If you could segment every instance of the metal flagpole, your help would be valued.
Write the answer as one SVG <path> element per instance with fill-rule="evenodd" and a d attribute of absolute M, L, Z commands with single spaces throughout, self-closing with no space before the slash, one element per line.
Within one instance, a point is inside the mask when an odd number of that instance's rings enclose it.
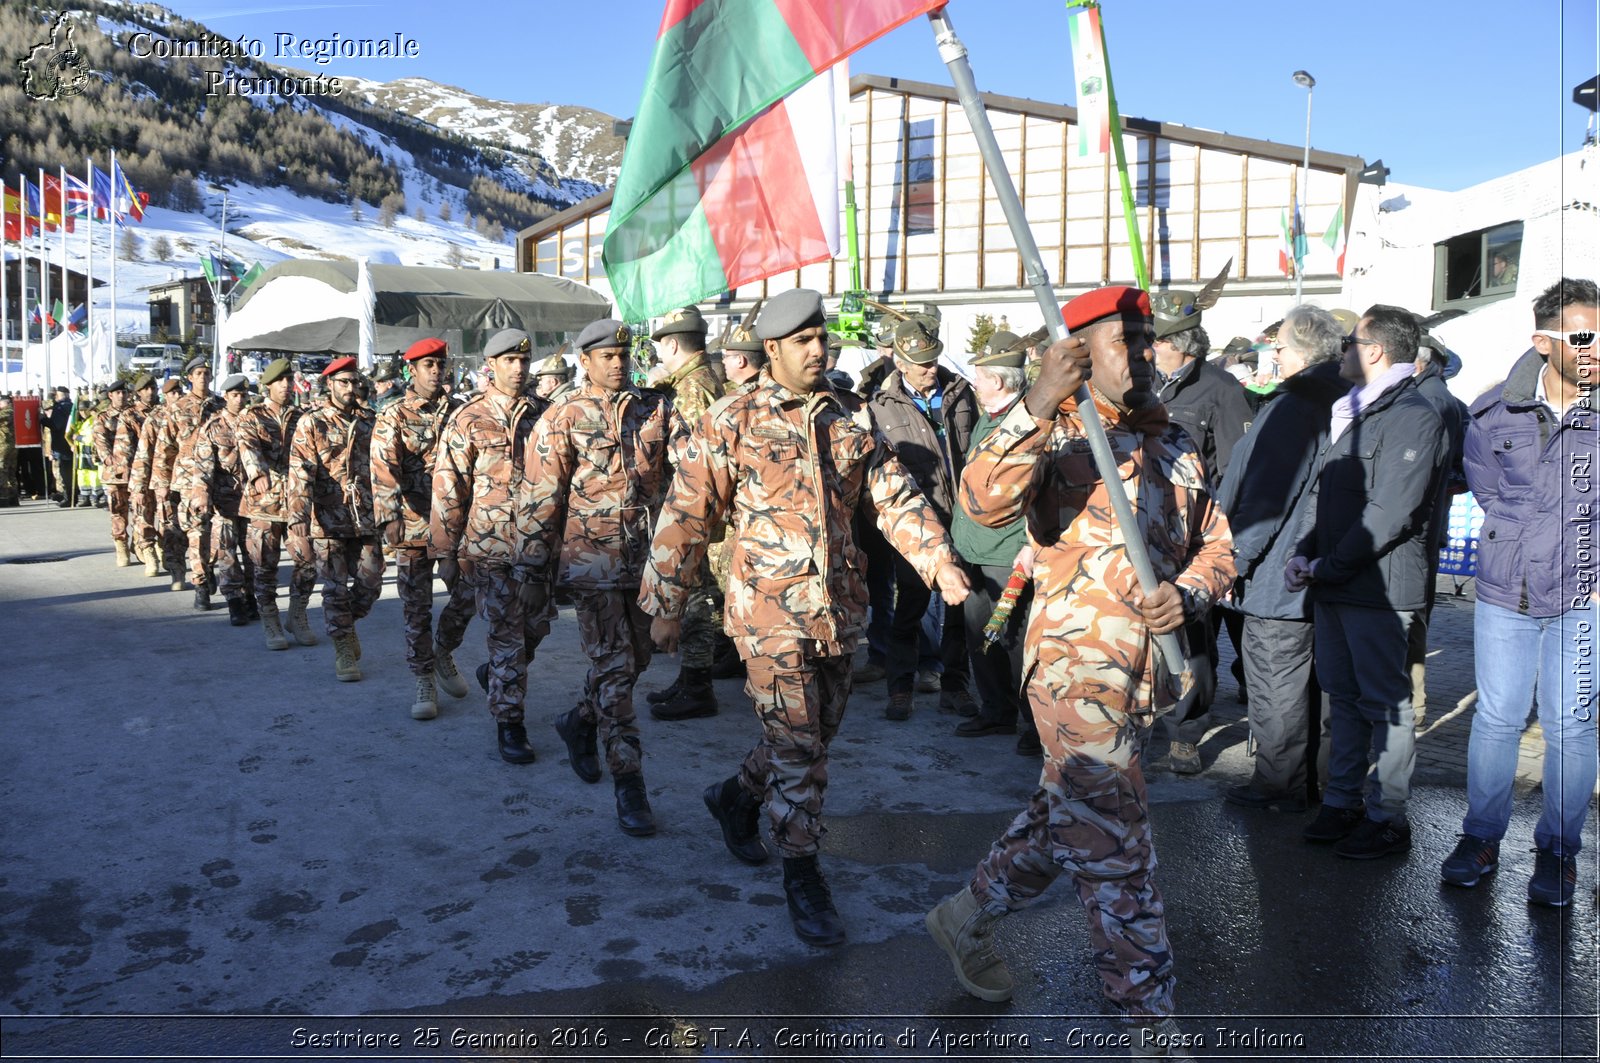
<path fill-rule="evenodd" d="M 90 384 L 100 384 L 97 361 L 93 343 L 93 285 L 94 281 L 93 262 L 94 257 L 93 194 L 93 160 L 86 157 L 86 173 L 85 180 L 89 198 L 86 214 L 86 240 L 87 238 L 85 313 L 83 332 L 90 354 Z"/>
<path fill-rule="evenodd" d="M 9 248 L 4 235 L 9 214 L 5 198 L 6 185 L 0 180 L 0 359 L 4 359 L 4 391 L 13 392 L 10 356 L 9 275 Z M 21 234 L 21 222 L 19 218 L 19 238 Z"/>
<path fill-rule="evenodd" d="M 45 398 L 49 397 L 52 385 L 51 356 L 49 330 L 50 302 L 48 247 L 45 224 L 46 210 L 43 179 L 44 173 L 42 166 L 38 173 L 38 187 L 40 203 L 38 235 L 39 241 L 40 301 L 41 335 L 44 351 L 44 370 L 43 379 Z"/>
<path fill-rule="evenodd" d="M 118 214 L 116 201 L 117 191 L 112 185 L 111 178 L 117 171 L 115 148 L 110 150 L 111 167 L 107 174 L 108 199 L 107 210 L 110 226 L 109 256 L 110 262 L 109 280 L 111 289 L 111 309 L 108 333 L 110 338 L 112 369 L 120 364 L 118 344 L 117 263 L 119 252 L 117 244 L 117 228 Z"/>
<path fill-rule="evenodd" d="M 63 165 L 58 164 L 59 199 L 60 209 L 58 225 L 59 229 L 62 260 L 61 267 L 61 301 L 63 308 L 63 316 L 59 323 L 62 336 L 67 338 L 70 349 L 70 338 L 67 333 L 66 322 L 71 316 L 71 293 L 68 266 L 67 221 L 65 169 Z M 71 370 L 72 360 L 69 350 L 67 361 L 69 385 L 75 398 L 77 391 L 77 386 Z"/>
<path fill-rule="evenodd" d="M 1025 272 L 1053 339 L 1063 339 L 1068 333 L 1037 246 L 978 91 L 964 45 L 955 34 L 945 7 L 928 13 L 942 59 L 950 72 L 961 104 L 979 144 L 981 156 L 1024 263 Z M 1122 484 L 1118 466 L 1086 382 L 1076 392 L 1077 406 L 1094 459 L 1125 540 L 1125 549 L 1144 593 L 1151 594 L 1159 586 L 1131 505 Z M 1174 633 L 1153 637 L 1170 670 L 1180 672 L 1186 663 Z"/>

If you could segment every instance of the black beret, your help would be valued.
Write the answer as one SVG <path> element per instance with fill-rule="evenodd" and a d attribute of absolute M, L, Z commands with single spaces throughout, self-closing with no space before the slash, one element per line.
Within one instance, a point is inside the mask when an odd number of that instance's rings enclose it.
<path fill-rule="evenodd" d="M 107 394 L 115 392 L 124 392 L 128 389 L 125 381 L 119 379 L 112 382 L 106 389 Z"/>

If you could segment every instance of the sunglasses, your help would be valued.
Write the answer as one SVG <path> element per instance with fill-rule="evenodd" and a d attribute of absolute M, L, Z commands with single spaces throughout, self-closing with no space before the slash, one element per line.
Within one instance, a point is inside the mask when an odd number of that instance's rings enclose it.
<path fill-rule="evenodd" d="M 1566 343 L 1570 347 L 1577 349 L 1588 348 L 1595 344 L 1596 332 L 1592 330 L 1584 330 L 1564 333 L 1557 331 L 1540 329 L 1535 330 L 1535 334 Z"/>
<path fill-rule="evenodd" d="M 1363 345 L 1379 345 L 1380 341 L 1373 340 L 1359 337 L 1351 333 L 1344 338 L 1344 345 L 1348 346 L 1352 344 Z"/>

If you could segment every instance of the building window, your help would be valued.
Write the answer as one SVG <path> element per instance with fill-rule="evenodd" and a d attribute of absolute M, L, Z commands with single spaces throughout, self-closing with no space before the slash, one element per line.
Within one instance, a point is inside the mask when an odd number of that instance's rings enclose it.
<path fill-rule="evenodd" d="M 1519 221 L 1456 236 L 1435 246 L 1435 287 L 1434 310 L 1496 300 L 1514 294 L 1516 290 L 1523 230 L 1523 223 Z"/>

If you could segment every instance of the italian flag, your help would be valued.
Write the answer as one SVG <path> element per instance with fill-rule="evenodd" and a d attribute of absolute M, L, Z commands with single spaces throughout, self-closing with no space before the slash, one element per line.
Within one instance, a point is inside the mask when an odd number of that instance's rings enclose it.
<path fill-rule="evenodd" d="M 668 0 L 614 193 L 602 258 L 620 319 L 635 321 L 837 254 L 839 161 L 849 151 L 838 131 L 837 113 L 845 102 L 833 79 L 815 76 L 894 28 L 942 5 L 943 0 Z"/>
<path fill-rule="evenodd" d="M 1073 7 L 1069 4 L 1069 35 L 1074 73 L 1077 86 L 1077 154 L 1079 158 L 1104 155 L 1110 149 L 1111 121 L 1110 84 L 1098 7 Z"/>
<path fill-rule="evenodd" d="M 1280 219 L 1282 241 L 1279 250 L 1279 268 L 1285 277 L 1293 276 L 1300 268 L 1304 258 L 1305 246 L 1304 238 L 1298 231 L 1299 210 L 1297 206 L 1295 214 L 1295 224 L 1292 228 L 1287 209 L 1281 210 Z"/>
<path fill-rule="evenodd" d="M 1337 209 L 1321 240 L 1334 255 L 1337 274 L 1342 277 L 1345 270 L 1346 238 L 1342 203 Z"/>

